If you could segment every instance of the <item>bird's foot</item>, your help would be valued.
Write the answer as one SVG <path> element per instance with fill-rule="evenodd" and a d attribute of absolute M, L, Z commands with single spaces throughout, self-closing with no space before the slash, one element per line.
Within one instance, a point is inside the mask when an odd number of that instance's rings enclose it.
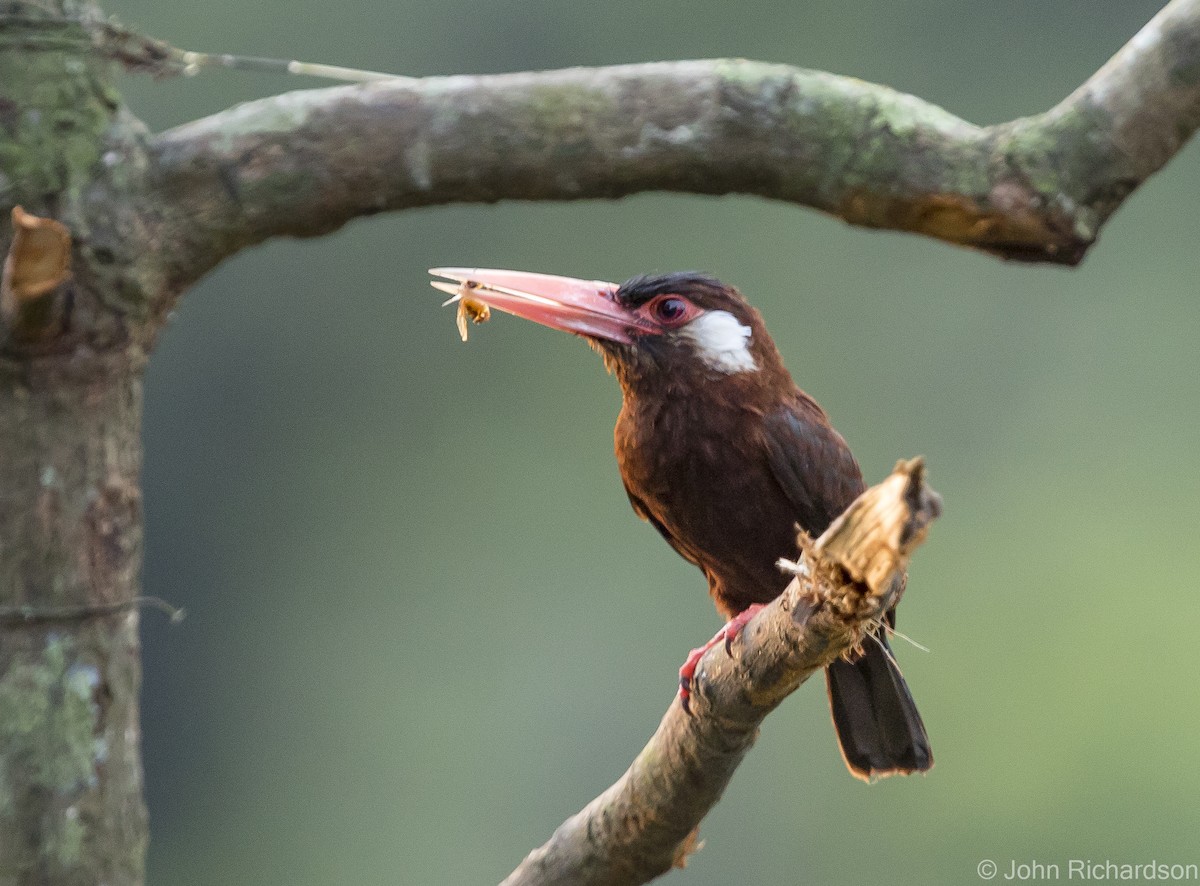
<path fill-rule="evenodd" d="M 691 686 L 699 661 L 708 650 L 720 643 L 724 643 L 727 654 L 732 654 L 732 643 L 745 626 L 765 605 L 764 604 L 752 604 L 729 621 L 703 646 L 692 649 L 684 663 L 679 670 L 679 694 L 681 705 L 686 714 L 691 715 L 690 702 Z"/>

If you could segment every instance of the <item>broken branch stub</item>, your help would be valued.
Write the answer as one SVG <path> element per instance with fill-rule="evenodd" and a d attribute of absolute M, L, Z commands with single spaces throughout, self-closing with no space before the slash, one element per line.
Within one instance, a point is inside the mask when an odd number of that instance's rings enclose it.
<path fill-rule="evenodd" d="M 941 496 L 923 484 L 924 463 L 921 457 L 906 461 L 901 460 L 886 480 L 865 492 L 846 509 L 812 545 L 814 553 L 837 562 L 854 581 L 862 583 L 876 596 L 884 593 L 897 570 L 902 570 L 913 550 L 923 542 L 931 521 L 940 515 L 942 506 Z"/>
<path fill-rule="evenodd" d="M 35 216 L 19 206 L 12 208 L 13 237 L 0 280 L 0 317 L 9 338 L 25 342 L 42 340 L 57 326 L 59 315 L 50 297 L 70 276 L 71 237 L 67 228 L 57 220 Z"/>

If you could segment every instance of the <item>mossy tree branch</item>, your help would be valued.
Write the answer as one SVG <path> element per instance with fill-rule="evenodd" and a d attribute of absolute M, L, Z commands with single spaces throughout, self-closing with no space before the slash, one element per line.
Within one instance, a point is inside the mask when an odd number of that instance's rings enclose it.
<path fill-rule="evenodd" d="M 503 886 L 629 886 L 646 882 L 683 863 L 696 842 L 696 828 L 717 800 L 752 744 L 763 718 L 812 674 L 859 646 L 902 592 L 907 562 L 941 508 L 940 498 L 924 484 L 922 461 L 902 461 L 885 481 L 860 495 L 815 543 L 802 539 L 804 556 L 789 587 L 749 623 L 734 644 L 731 658 L 720 644 L 702 658 L 692 704 L 695 716 L 686 715 L 676 698 L 647 745 L 616 783 L 562 825 L 545 845 L 531 853 L 509 877 Z"/>
<path fill-rule="evenodd" d="M 754 194 L 817 208 L 857 225 L 911 231 L 1017 260 L 1078 263 L 1122 200 L 1177 152 L 1200 125 L 1200 0 L 1174 0 L 1082 87 L 1045 114 L 980 128 L 918 98 L 852 78 L 745 60 L 687 61 L 500 75 L 415 79 L 289 93 L 240 106 L 164 133 L 153 141 L 157 200 L 178 208 L 170 238 L 186 246 L 175 255 L 171 277 L 184 285 L 236 250 L 276 235 L 321 235 L 362 214 L 444 203 L 612 198 L 647 190 Z"/>

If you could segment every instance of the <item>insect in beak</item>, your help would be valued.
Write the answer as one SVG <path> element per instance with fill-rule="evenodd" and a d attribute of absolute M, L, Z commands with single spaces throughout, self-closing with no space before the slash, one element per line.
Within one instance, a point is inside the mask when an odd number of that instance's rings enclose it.
<path fill-rule="evenodd" d="M 472 297 L 471 293 L 477 288 L 476 284 L 470 281 L 464 281 L 450 299 L 443 303 L 443 307 L 457 302 L 456 324 L 463 342 L 468 341 L 468 321 L 477 325 L 487 322 L 491 316 L 490 307 L 484 302 Z"/>

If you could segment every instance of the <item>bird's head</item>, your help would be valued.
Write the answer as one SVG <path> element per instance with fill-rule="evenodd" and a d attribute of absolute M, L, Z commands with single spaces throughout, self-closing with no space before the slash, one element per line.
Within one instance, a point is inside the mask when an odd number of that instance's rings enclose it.
<path fill-rule="evenodd" d="M 466 297 L 502 311 L 581 336 L 601 352 L 609 369 L 615 373 L 627 391 L 666 380 L 715 382 L 736 378 L 741 383 L 787 373 L 759 314 L 737 290 L 709 276 L 688 272 L 635 277 L 622 284 L 504 270 L 456 268 L 436 268 L 430 274 L 457 282 L 434 281 L 432 286 L 457 297 Z"/>

